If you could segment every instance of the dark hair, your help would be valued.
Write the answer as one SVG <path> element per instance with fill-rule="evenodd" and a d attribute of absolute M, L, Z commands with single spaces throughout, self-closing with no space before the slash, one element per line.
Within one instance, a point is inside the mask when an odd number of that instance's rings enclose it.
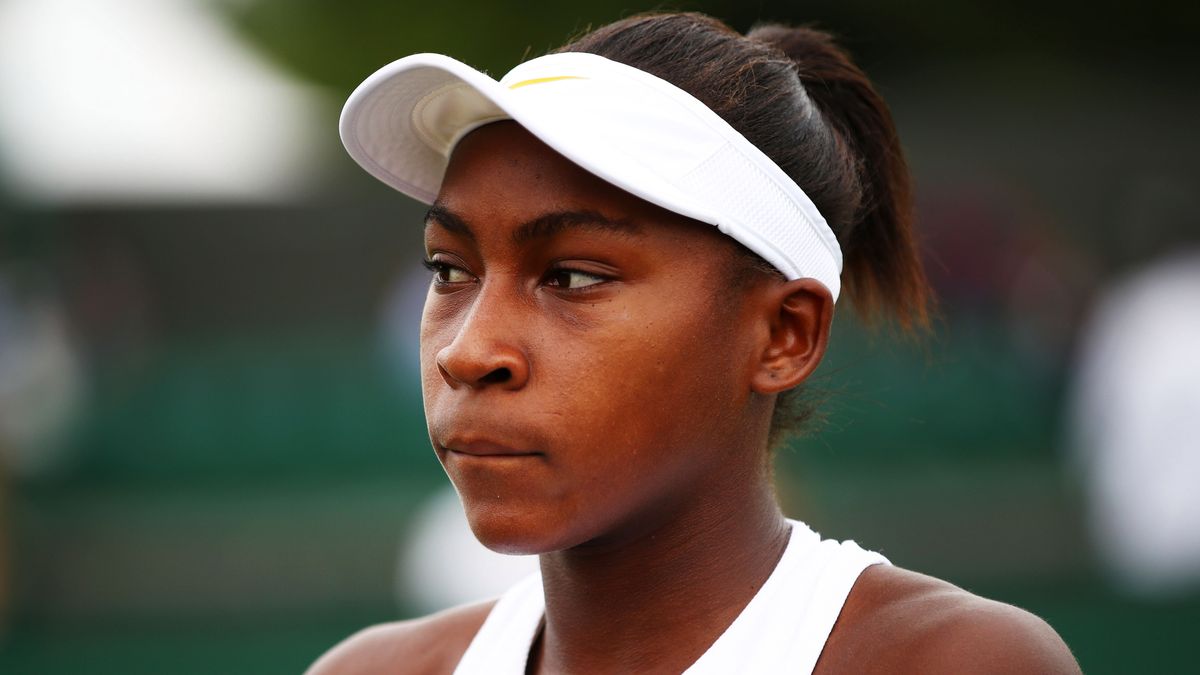
<path fill-rule="evenodd" d="M 685 90 L 709 107 L 781 167 L 810 197 L 836 234 L 844 253 L 843 286 L 860 316 L 870 323 L 883 311 L 911 333 L 928 327 L 929 293 L 912 228 L 912 200 L 909 174 L 889 109 L 866 76 L 828 34 L 809 28 L 762 24 L 743 36 L 716 19 L 695 12 L 635 15 L 579 37 L 557 51 L 589 52 L 644 70 Z M 780 400 L 772 433 L 790 430 L 813 412 Z"/>

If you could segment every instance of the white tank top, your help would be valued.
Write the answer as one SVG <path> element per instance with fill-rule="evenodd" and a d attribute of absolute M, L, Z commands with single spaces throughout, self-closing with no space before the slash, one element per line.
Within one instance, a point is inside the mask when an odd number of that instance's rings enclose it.
<path fill-rule="evenodd" d="M 811 673 L 847 597 L 858 576 L 869 565 L 890 563 L 880 554 L 864 550 L 852 541 L 823 540 L 804 523 L 789 519 L 792 529 L 788 545 L 775 569 L 741 613 L 701 657 L 685 671 L 688 675 Z M 540 575 L 535 573 L 507 591 L 497 602 L 459 662 L 455 675 L 523 675 L 532 643 L 537 635 L 545 607 Z"/>

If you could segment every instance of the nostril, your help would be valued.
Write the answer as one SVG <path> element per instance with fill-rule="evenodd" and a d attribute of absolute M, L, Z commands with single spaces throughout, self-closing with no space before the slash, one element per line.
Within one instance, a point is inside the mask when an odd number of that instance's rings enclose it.
<path fill-rule="evenodd" d="M 512 375 L 511 371 L 506 367 L 497 368 L 481 378 L 480 382 L 487 384 L 499 384 L 507 382 L 511 379 Z"/>

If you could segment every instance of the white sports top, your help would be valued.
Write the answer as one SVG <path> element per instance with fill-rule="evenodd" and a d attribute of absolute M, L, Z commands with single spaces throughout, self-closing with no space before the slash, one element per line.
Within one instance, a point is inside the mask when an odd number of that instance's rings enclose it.
<path fill-rule="evenodd" d="M 823 540 L 805 524 L 791 519 L 792 530 L 788 544 L 774 571 L 739 615 L 705 653 L 684 672 L 690 675 L 797 673 L 811 673 L 854 582 L 866 567 L 876 564 L 890 564 L 882 555 L 864 550 L 852 541 Z M 456 675 L 523 675 L 532 644 L 537 634 L 545 607 L 540 575 L 535 573 L 507 591 L 498 601 L 469 646 L 455 671 Z"/>

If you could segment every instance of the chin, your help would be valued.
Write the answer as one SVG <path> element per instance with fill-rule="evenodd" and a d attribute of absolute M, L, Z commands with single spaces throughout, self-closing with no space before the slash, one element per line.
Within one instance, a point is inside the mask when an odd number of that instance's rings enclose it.
<path fill-rule="evenodd" d="M 535 555 L 569 548 L 581 542 L 573 540 L 567 523 L 562 520 L 559 513 L 553 513 L 548 509 L 515 508 L 494 503 L 479 503 L 464 497 L 463 503 L 470 528 L 477 539 L 487 548 L 498 553 L 513 555 Z"/>

